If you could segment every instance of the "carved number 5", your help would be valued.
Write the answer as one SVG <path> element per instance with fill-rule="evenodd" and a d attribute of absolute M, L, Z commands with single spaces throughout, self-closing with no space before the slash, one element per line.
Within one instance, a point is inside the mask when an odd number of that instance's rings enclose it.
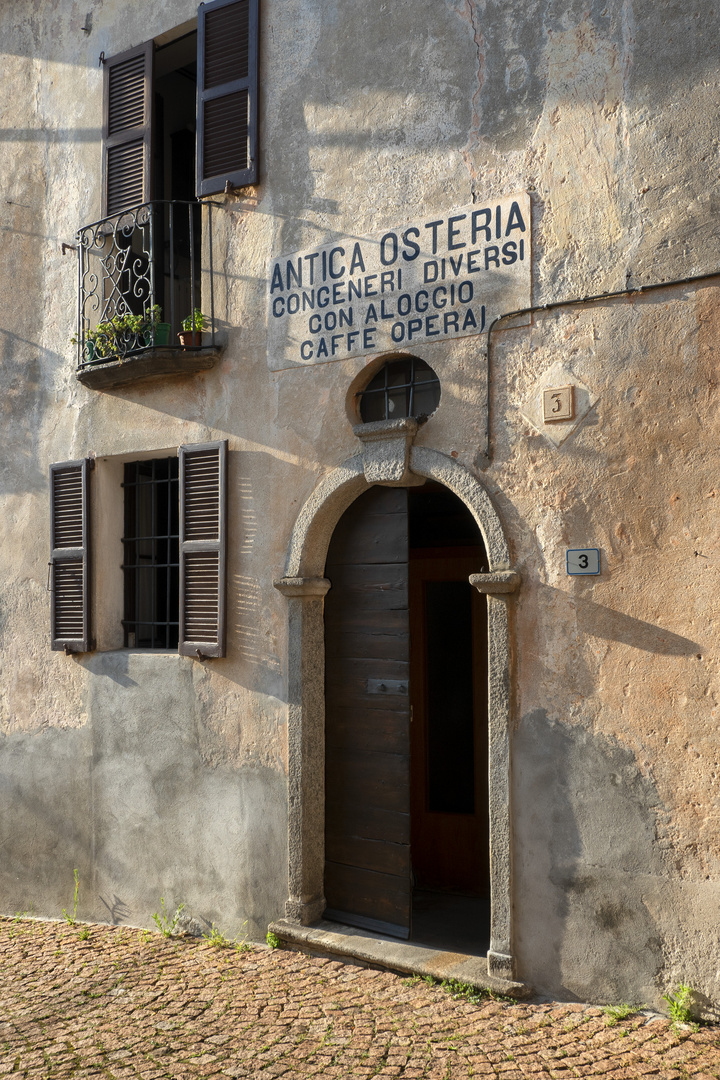
<path fill-rule="evenodd" d="M 561 396 L 558 392 L 551 395 L 553 403 L 552 413 L 556 413 L 560 411 L 562 407 L 561 400 Z"/>
<path fill-rule="evenodd" d="M 578 557 L 578 561 L 581 569 L 585 569 L 588 568 L 589 562 L 587 554 L 582 554 Z"/>

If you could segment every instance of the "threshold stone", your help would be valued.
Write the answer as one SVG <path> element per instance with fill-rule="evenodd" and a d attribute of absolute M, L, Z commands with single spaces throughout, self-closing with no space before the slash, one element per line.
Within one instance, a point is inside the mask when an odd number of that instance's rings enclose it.
<path fill-rule="evenodd" d="M 479 988 L 486 988 L 516 998 L 523 998 L 531 995 L 531 988 L 522 982 L 506 980 L 489 974 L 486 957 L 482 957 L 447 951 L 417 943 L 407 942 L 337 923 L 321 920 L 310 926 L 304 926 L 288 920 L 277 920 L 267 927 L 281 942 L 305 953 L 339 958 L 344 957 L 400 973 L 432 977 L 439 980 L 451 979 Z"/>

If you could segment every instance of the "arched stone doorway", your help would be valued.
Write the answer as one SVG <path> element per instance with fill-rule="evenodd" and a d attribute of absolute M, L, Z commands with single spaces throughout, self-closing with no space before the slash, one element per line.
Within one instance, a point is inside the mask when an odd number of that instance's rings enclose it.
<path fill-rule="evenodd" d="M 325 919 L 452 951 L 485 955 L 489 945 L 489 843 L 487 781 L 487 599 L 469 584 L 470 575 L 487 572 L 487 560 L 478 526 L 465 504 L 445 486 L 429 481 L 408 487 L 370 486 L 343 514 L 331 538 L 325 570 L 331 586 L 325 600 Z"/>
<path fill-rule="evenodd" d="M 487 596 L 488 642 L 488 728 L 491 915 L 488 965 L 491 973 L 506 977 L 512 976 L 510 821 L 509 788 L 510 659 L 508 600 L 520 580 L 510 566 L 509 551 L 500 520 L 481 481 L 454 460 L 430 448 L 411 446 L 418 424 L 410 419 L 366 425 L 361 434 L 365 450 L 325 476 L 301 509 L 291 539 L 285 576 L 274 584 L 289 600 L 288 742 L 289 746 L 289 894 L 285 916 L 307 926 L 321 917 L 326 907 L 324 892 L 324 773 L 325 761 L 324 644 L 323 599 L 331 583 L 323 576 L 329 543 L 337 522 L 353 501 L 373 483 L 403 486 L 431 479 L 448 488 L 466 504 L 481 531 L 488 560 L 488 573 L 473 575 L 472 584 Z"/>

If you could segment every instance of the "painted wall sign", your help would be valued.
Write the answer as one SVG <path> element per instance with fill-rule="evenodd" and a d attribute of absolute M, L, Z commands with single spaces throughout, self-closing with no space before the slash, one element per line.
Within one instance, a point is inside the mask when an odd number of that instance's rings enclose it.
<path fill-rule="evenodd" d="M 327 245 L 277 257 L 269 265 L 267 285 L 268 356 L 273 370 L 401 349 L 412 349 L 416 344 L 481 334 L 498 314 L 530 306 L 531 266 L 530 197 L 524 192 L 451 210 L 368 237 L 345 236 Z"/>
<path fill-rule="evenodd" d="M 599 549 L 568 549 L 566 552 L 566 567 L 568 575 L 598 575 L 600 572 L 600 556 Z"/>

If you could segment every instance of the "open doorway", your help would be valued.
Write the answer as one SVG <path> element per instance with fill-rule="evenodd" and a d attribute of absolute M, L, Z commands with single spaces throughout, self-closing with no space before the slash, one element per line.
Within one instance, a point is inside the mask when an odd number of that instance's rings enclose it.
<path fill-rule="evenodd" d="M 487 697 L 487 599 L 469 585 L 469 574 L 487 571 L 486 555 L 477 526 L 466 506 L 446 488 L 432 483 L 408 491 L 411 740 L 411 856 L 413 881 L 411 938 L 428 944 L 458 951 L 486 953 L 489 946 L 489 841 Z"/>
<path fill-rule="evenodd" d="M 489 868 L 487 769 L 487 621 L 484 600 L 469 584 L 468 575 L 488 569 L 480 532 L 469 510 L 451 491 L 434 482 L 413 489 L 374 487 L 358 498 L 338 522 L 328 553 L 326 573 L 332 584 L 325 602 L 326 679 L 326 918 L 456 951 L 485 953 L 489 943 Z"/>
<path fill-rule="evenodd" d="M 155 274 L 156 288 L 165 319 L 175 329 L 179 329 L 180 322 L 200 305 L 201 265 L 201 217 L 195 194 L 196 153 L 197 39 L 197 31 L 193 30 L 156 48 L 154 54 L 153 103 L 153 163 L 152 178 L 153 198 L 163 210 L 156 215 L 155 227 L 158 231 Z"/>

